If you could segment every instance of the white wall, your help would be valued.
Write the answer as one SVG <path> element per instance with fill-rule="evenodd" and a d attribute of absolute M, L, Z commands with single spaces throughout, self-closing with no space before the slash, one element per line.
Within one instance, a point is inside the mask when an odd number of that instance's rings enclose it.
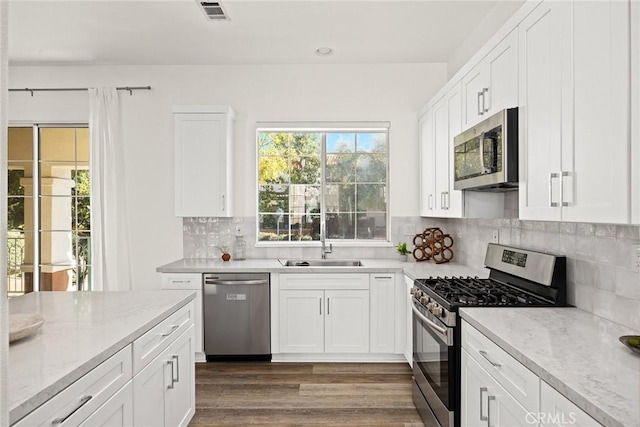
<path fill-rule="evenodd" d="M 235 167 L 236 197 L 234 209 L 237 216 L 255 216 L 255 121 L 390 121 L 390 212 L 392 216 L 418 216 L 418 134 L 416 113 L 447 80 L 446 64 L 380 64 L 376 65 L 176 66 L 15 67 L 9 67 L 9 86 L 13 88 L 31 87 L 152 86 L 152 91 L 138 91 L 131 97 L 125 92 L 121 92 L 126 154 L 127 195 L 131 213 L 130 220 L 134 289 L 159 289 L 156 267 L 182 257 L 182 220 L 173 216 L 173 130 L 171 106 L 178 104 L 229 104 L 236 110 Z M 51 93 L 10 93 L 9 98 L 9 121 L 13 124 L 20 122 L 88 122 L 88 100 L 85 92 L 55 92 Z"/>

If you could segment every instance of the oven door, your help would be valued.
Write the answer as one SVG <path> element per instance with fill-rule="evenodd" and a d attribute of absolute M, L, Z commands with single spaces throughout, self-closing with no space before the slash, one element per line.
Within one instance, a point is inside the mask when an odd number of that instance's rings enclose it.
<path fill-rule="evenodd" d="M 427 426 L 434 426 L 453 427 L 454 423 L 455 393 L 457 388 L 455 370 L 455 350 L 453 344 L 453 328 L 449 328 L 419 304 L 416 300 L 412 298 L 413 320 L 413 374 L 417 385 L 428 407 L 429 411 L 420 411 Z M 417 397 L 416 407 L 420 410 L 426 404 Z M 434 416 L 436 420 L 428 420 Z"/>

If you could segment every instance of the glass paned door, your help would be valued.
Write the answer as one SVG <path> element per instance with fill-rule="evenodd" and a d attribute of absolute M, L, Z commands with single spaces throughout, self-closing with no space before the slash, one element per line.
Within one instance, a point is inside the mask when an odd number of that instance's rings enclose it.
<path fill-rule="evenodd" d="M 55 126 L 35 126 L 27 128 L 9 128 L 9 189 L 8 193 L 9 243 L 9 297 L 36 290 L 45 291 L 91 290 L 90 211 L 89 133 L 87 127 Z"/>

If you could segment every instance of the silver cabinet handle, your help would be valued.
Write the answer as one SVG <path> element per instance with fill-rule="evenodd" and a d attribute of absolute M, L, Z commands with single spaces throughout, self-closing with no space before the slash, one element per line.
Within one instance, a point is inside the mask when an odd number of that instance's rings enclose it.
<path fill-rule="evenodd" d="M 171 360 L 167 360 L 166 363 L 169 365 L 171 365 L 171 384 L 167 386 L 167 389 L 173 389 L 175 380 L 174 377 L 174 359 L 172 358 Z"/>
<path fill-rule="evenodd" d="M 225 209 L 225 195 L 222 195 L 221 198 L 221 209 L 224 213 Z"/>
<path fill-rule="evenodd" d="M 178 329 L 180 325 L 172 325 L 170 331 L 165 333 L 160 333 L 161 337 L 166 337 L 170 335 Z"/>
<path fill-rule="evenodd" d="M 176 362 L 176 374 L 175 381 L 177 384 L 180 380 L 179 371 L 179 356 L 177 355 L 172 355 L 172 360 L 175 360 Z M 172 381 L 174 381 L 173 374 L 173 365 L 172 368 Z"/>
<path fill-rule="evenodd" d="M 374 279 L 391 279 L 394 277 L 390 276 L 374 276 Z"/>
<path fill-rule="evenodd" d="M 428 209 L 433 209 L 433 194 L 429 194 L 428 201 Z"/>
<path fill-rule="evenodd" d="M 64 422 L 81 408 L 92 399 L 93 396 L 89 395 L 90 396 L 85 396 L 81 398 L 77 406 L 69 412 L 66 416 L 54 419 L 51 423 L 53 425 L 60 425 Z"/>
<path fill-rule="evenodd" d="M 445 203 L 444 199 L 445 195 L 445 192 L 441 192 L 441 209 L 445 210 Z"/>
<path fill-rule="evenodd" d="M 487 352 L 483 350 L 479 350 L 479 352 L 492 366 L 497 367 L 501 367 L 502 365 L 498 363 L 492 361 L 488 356 Z"/>
<path fill-rule="evenodd" d="M 449 210 L 450 206 L 450 195 L 448 191 L 444 193 L 445 195 L 445 209 L 448 210 Z"/>
<path fill-rule="evenodd" d="M 483 102 L 482 100 L 483 108 L 483 112 L 487 112 L 489 111 L 489 107 L 486 106 L 486 95 L 488 94 L 489 88 L 483 88 L 482 92 L 482 96 Z"/>
<path fill-rule="evenodd" d="M 488 427 L 493 427 L 491 423 L 491 412 L 490 410 L 491 406 L 491 402 L 496 400 L 496 396 L 489 395 L 487 401 L 487 421 Z"/>
<path fill-rule="evenodd" d="M 330 313 L 330 298 L 327 298 L 327 315 L 331 314 Z"/>
<path fill-rule="evenodd" d="M 320 298 L 319 301 L 319 314 L 322 315 L 322 298 Z"/>
<path fill-rule="evenodd" d="M 207 278 L 205 278 L 205 285 L 263 285 L 268 284 L 268 281 L 264 279 L 248 280 L 222 280 Z"/>
<path fill-rule="evenodd" d="M 484 114 L 484 99 L 482 102 L 482 107 L 480 101 L 481 97 L 484 97 L 483 94 L 485 92 L 481 91 L 477 93 L 477 111 L 480 116 Z"/>
<path fill-rule="evenodd" d="M 553 202 L 553 179 L 555 178 L 559 178 L 559 174 L 557 173 L 549 173 L 549 206 L 552 207 L 557 207 L 559 203 Z"/>
<path fill-rule="evenodd" d="M 488 391 L 487 387 L 481 387 L 480 390 L 480 420 L 483 421 L 488 421 L 488 419 L 487 417 L 483 415 L 483 394 Z"/>
<path fill-rule="evenodd" d="M 569 206 L 569 203 L 564 201 L 564 177 L 569 177 L 571 172 L 563 171 L 560 174 L 560 201 L 562 206 Z"/>

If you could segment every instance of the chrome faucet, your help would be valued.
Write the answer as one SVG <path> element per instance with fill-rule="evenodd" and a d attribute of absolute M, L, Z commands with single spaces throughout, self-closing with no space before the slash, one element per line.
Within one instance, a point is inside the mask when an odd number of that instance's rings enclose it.
<path fill-rule="evenodd" d="M 328 250 L 326 247 L 326 241 L 325 243 L 326 235 L 326 225 L 323 223 L 321 227 L 320 237 L 321 243 L 321 257 L 322 259 L 326 259 L 326 254 L 328 253 L 332 253 L 332 245 L 330 242 Z"/>

